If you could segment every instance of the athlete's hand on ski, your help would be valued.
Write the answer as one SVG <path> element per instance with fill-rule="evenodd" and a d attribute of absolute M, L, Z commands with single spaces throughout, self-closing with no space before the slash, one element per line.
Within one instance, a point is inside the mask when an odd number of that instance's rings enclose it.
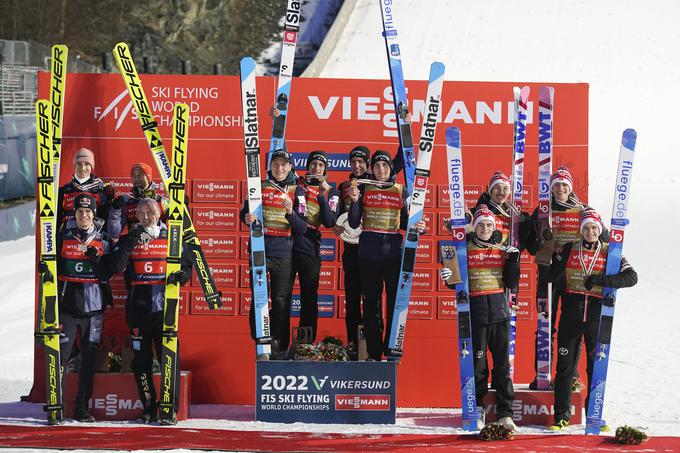
<path fill-rule="evenodd" d="M 426 230 L 426 224 L 424 220 L 421 220 L 417 222 L 416 221 L 415 226 L 419 233 L 423 234 Z"/>
<path fill-rule="evenodd" d="M 250 213 L 246 213 L 244 217 L 244 220 L 245 222 L 248 226 L 256 220 L 256 216 Z"/>
<path fill-rule="evenodd" d="M 169 285 L 181 284 L 181 283 L 185 277 L 184 270 L 180 270 L 175 272 L 168 275 L 166 279 L 166 284 Z"/>
<path fill-rule="evenodd" d="M 344 233 L 345 229 L 344 227 L 337 225 L 336 224 L 333 228 L 333 233 L 337 236 L 339 237 Z"/>
<path fill-rule="evenodd" d="M 276 107 L 272 107 L 269 112 L 271 117 L 274 118 L 278 117 L 281 115 L 280 111 Z"/>
<path fill-rule="evenodd" d="M 42 281 L 45 282 L 52 282 L 54 281 L 54 277 L 50 270 L 48 266 L 44 261 L 40 261 L 39 264 L 39 271 L 42 276 Z"/>
<path fill-rule="evenodd" d="M 510 262 L 515 263 L 519 262 L 520 257 L 520 253 L 519 249 L 513 246 L 509 246 L 505 249 L 506 255 L 507 253 L 507 258 Z"/>
<path fill-rule="evenodd" d="M 593 286 L 606 286 L 604 281 L 604 277 L 602 275 L 596 274 L 594 275 L 590 275 L 585 279 L 584 284 L 584 285 L 587 290 L 591 290 Z"/>

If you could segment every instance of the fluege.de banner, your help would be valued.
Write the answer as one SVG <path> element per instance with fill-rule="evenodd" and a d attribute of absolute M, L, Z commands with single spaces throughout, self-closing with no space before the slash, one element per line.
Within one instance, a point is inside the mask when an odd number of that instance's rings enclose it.
<path fill-rule="evenodd" d="M 166 148 L 170 151 L 173 104 L 183 102 L 190 106 L 188 176 L 187 187 L 192 215 L 210 267 L 224 296 L 225 308 L 208 311 L 196 278 L 182 289 L 185 299 L 179 324 L 182 368 L 192 370 L 192 397 L 195 403 L 255 403 L 254 346 L 247 327 L 250 298 L 247 245 L 249 232 L 237 217 L 245 195 L 245 168 L 239 78 L 235 76 L 178 76 L 142 75 L 142 81 Z M 438 281 L 437 244 L 449 239 L 442 220 L 448 216 L 448 192 L 445 159 L 444 129 L 453 123 L 461 129 L 466 187 L 464 196 L 469 207 L 475 203 L 494 171 L 512 172 L 512 83 L 444 82 L 440 123 L 437 129 L 424 215 L 428 230 L 419 247 L 403 359 L 399 368 L 398 403 L 410 406 L 452 406 L 460 403 L 455 383 L 457 379 L 455 294 Z M 303 174 L 307 153 L 321 148 L 333 156 L 327 179 L 338 184 L 348 177 L 348 152 L 357 144 L 396 153 L 398 145 L 389 80 L 294 79 L 285 139 L 299 174 Z M 61 180 L 62 185 L 70 179 L 72 156 L 81 146 L 92 149 L 96 156 L 95 174 L 113 183 L 118 195 L 129 190 L 130 167 L 137 161 L 152 165 L 154 181 L 160 180 L 122 79 L 118 74 L 69 74 L 65 96 Z M 552 84 L 555 88 L 554 167 L 567 164 L 574 177 L 574 189 L 583 200 L 587 200 L 587 111 L 588 89 L 587 84 Z M 329 229 L 323 229 L 323 251 L 318 338 L 330 335 L 346 340 L 344 320 L 344 276 L 341 262 L 344 245 Z M 516 369 L 517 382 L 528 382 L 533 376 L 533 342 L 535 327 L 535 267 L 529 255 L 522 255 Z M 525 159 L 524 206 L 530 212 L 537 204 L 537 84 L 530 84 L 534 96 L 530 96 Z M 106 313 L 104 341 L 124 347 L 128 333 L 124 320 L 125 287 L 120 277 L 112 278 L 115 306 Z M 268 148 L 276 80 L 272 77 L 257 78 L 262 155 Z M 413 140 L 419 137 L 425 103 L 426 81 L 407 82 L 413 117 Z M 48 96 L 49 73 L 39 74 L 40 98 Z M 42 363 L 36 358 L 35 385 L 43 385 Z M 293 318 L 298 314 L 293 303 Z"/>

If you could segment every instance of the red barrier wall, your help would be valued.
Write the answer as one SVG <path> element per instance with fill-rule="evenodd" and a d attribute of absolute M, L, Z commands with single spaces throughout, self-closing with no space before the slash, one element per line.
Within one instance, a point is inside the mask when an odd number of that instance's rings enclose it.
<path fill-rule="evenodd" d="M 150 75 L 142 77 L 147 95 L 158 120 L 167 151 L 170 147 L 172 104 L 185 101 L 191 108 L 189 136 L 188 175 L 193 217 L 209 261 L 224 294 L 224 308 L 210 313 L 202 300 L 200 287 L 195 280 L 183 289 L 180 324 L 183 369 L 191 370 L 193 403 L 254 404 L 254 346 L 248 334 L 247 311 L 249 299 L 246 246 L 247 233 L 237 218 L 244 192 L 244 171 L 239 78 L 234 76 L 172 76 Z M 461 128 L 465 162 L 466 200 L 474 204 L 493 171 L 500 169 L 510 175 L 512 159 L 512 83 L 446 82 L 443 89 L 443 123 L 438 128 L 425 216 L 431 232 L 421 240 L 405 346 L 405 354 L 398 371 L 398 405 L 412 407 L 459 407 L 458 363 L 454 349 L 456 331 L 453 293 L 442 287 L 437 276 L 437 241 L 447 239 L 440 225 L 447 212 L 444 129 L 452 123 Z M 294 79 L 287 134 L 288 150 L 303 153 L 317 149 L 346 154 L 356 144 L 395 152 L 398 144 L 388 80 Z M 120 76 L 113 74 L 68 74 L 65 99 L 61 185 L 70 180 L 72 153 L 84 146 L 96 151 L 96 174 L 117 183 L 117 191 L 126 192 L 130 165 L 141 160 L 153 165 L 155 180 L 160 180 Z M 575 191 L 587 201 L 588 84 L 555 84 L 554 166 L 567 164 L 573 173 Z M 535 267 L 528 256 L 523 256 L 517 348 L 516 382 L 525 383 L 533 378 L 533 341 L 536 319 L 534 309 Z M 319 293 L 334 296 L 333 317 L 319 319 L 319 339 L 329 334 L 344 338 L 341 243 L 327 230 L 323 236 L 335 240 L 335 261 L 323 261 L 324 282 Z M 539 84 L 530 84 L 533 95 L 530 99 L 525 171 L 525 210 L 532 210 L 537 201 L 537 158 L 536 95 Z M 125 293 L 121 278 L 112 280 L 116 302 L 106 315 L 104 341 L 120 345 L 127 333 L 123 312 Z M 262 76 L 257 80 L 262 148 L 268 150 L 271 121 L 267 113 L 273 102 L 276 78 Z M 427 82 L 407 82 L 414 113 L 413 136 L 419 137 Z M 35 356 L 34 395 L 43 395 L 42 354 L 38 346 Z M 49 74 L 39 74 L 40 98 L 48 98 Z M 341 182 L 348 172 L 329 172 L 329 180 Z"/>

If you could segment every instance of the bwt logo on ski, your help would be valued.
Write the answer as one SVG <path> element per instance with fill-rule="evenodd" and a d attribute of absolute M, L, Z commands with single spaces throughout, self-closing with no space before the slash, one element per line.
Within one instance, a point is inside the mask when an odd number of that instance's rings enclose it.
<path fill-rule="evenodd" d="M 357 395 L 339 394 L 335 396 L 335 410 L 350 410 L 385 411 L 390 410 L 390 395 Z"/>
<path fill-rule="evenodd" d="M 117 393 L 106 394 L 105 398 L 92 398 L 89 402 L 89 408 L 96 410 L 104 410 L 107 416 L 114 416 L 118 414 L 118 411 L 132 411 L 143 410 L 143 404 L 139 399 L 133 400 L 131 399 L 119 398 Z"/>

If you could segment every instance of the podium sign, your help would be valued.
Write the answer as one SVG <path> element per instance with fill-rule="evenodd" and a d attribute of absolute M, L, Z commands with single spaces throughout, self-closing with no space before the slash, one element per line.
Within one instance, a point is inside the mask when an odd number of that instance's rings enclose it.
<path fill-rule="evenodd" d="M 310 423 L 328 423 L 361 424 L 365 423 L 394 424 L 396 415 L 396 362 L 343 362 L 259 361 L 257 365 L 257 382 L 256 421 L 287 423 L 301 422 Z"/>

